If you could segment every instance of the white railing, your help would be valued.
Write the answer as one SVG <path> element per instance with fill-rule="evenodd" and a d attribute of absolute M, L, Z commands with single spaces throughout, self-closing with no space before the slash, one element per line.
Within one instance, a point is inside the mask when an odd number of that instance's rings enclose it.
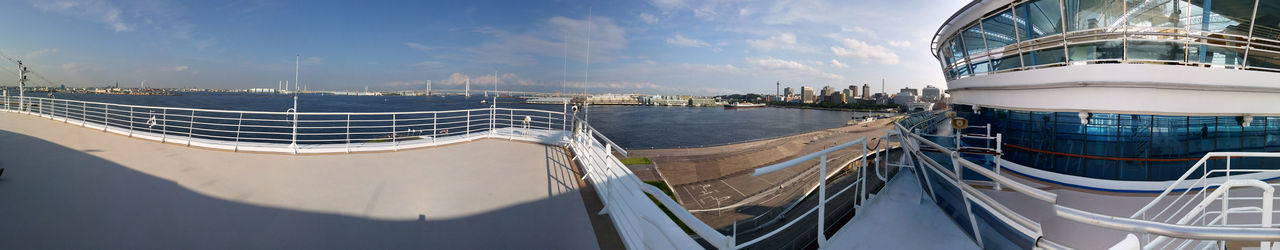
<path fill-rule="evenodd" d="M 1270 228 L 1278 211 L 1273 209 L 1274 189 L 1280 187 L 1280 183 L 1269 184 L 1257 179 L 1260 178 L 1280 176 L 1280 169 L 1244 169 L 1232 167 L 1232 159 L 1255 158 L 1280 158 L 1280 153 L 1244 152 L 1216 152 L 1207 154 L 1149 203 L 1128 218 L 1147 220 L 1180 225 L 1209 226 L 1225 228 Z M 1147 249 L 1171 248 L 1185 248 L 1189 246 L 1221 246 L 1226 243 L 1221 240 L 1202 240 L 1147 234 L 1142 239 Z M 1251 193 L 1231 195 L 1234 187 L 1252 187 L 1258 189 Z M 1212 169 L 1207 164 L 1214 160 L 1221 160 L 1226 168 Z M 1267 246 L 1275 242 L 1261 242 L 1263 249 L 1269 249 Z M 1196 174 L 1200 174 L 1192 182 L 1189 178 Z"/>
<path fill-rule="evenodd" d="M 1146 246 L 1151 247 L 1168 246 L 1163 242 L 1176 242 L 1184 244 L 1175 247 L 1187 247 L 1190 240 L 1206 240 L 1197 243 L 1209 242 L 1240 241 L 1271 242 L 1280 241 L 1280 228 L 1270 228 L 1265 222 L 1257 224 L 1227 224 L 1227 216 L 1248 213 L 1260 215 L 1252 218 L 1271 218 L 1273 213 L 1268 204 L 1270 194 L 1265 191 L 1258 197 L 1242 197 L 1230 198 L 1224 193 L 1214 196 L 1202 195 L 1204 190 L 1222 185 L 1223 182 L 1212 183 L 1203 177 L 1215 174 L 1248 173 L 1276 173 L 1280 170 L 1246 169 L 1224 169 L 1208 170 L 1202 166 L 1208 159 L 1218 157 L 1280 157 L 1280 153 L 1210 153 L 1153 201 L 1129 218 L 1110 216 L 1059 205 L 1056 194 L 1021 183 L 959 156 L 962 153 L 928 140 L 899 123 L 896 127 L 903 137 L 903 148 L 924 166 L 925 171 L 932 171 L 945 179 L 942 183 L 954 186 L 962 191 L 971 223 L 974 219 L 970 206 L 976 204 L 992 211 L 997 223 L 1008 225 L 1030 238 L 1036 239 L 1036 246 L 1049 249 L 1064 247 L 1045 238 L 1038 223 L 1004 206 L 964 181 L 962 171 L 967 169 L 982 175 L 1005 188 L 1013 190 L 1023 195 L 1052 204 L 1058 217 L 1094 226 L 1142 234 L 1152 237 L 1164 237 L 1178 240 L 1163 239 Z M 1172 201 L 1162 201 L 1175 187 L 1186 186 L 1180 182 L 1196 171 L 1202 171 L 1201 179 L 1194 184 L 1201 185 L 1200 191 L 1189 197 L 1201 197 L 1199 201 L 1221 199 L 1222 210 L 1218 212 L 1207 212 L 1203 209 L 1166 214 L 1162 212 L 1152 213 L 1147 211 L 1160 203 L 1171 207 L 1175 204 L 1185 206 L 1180 198 L 1192 192 L 1185 191 Z M 922 153 L 923 147 L 948 155 L 953 165 L 948 168 Z M 1256 207 L 1244 206 L 1233 208 L 1226 205 L 1232 199 L 1243 202 L 1252 202 Z M 1191 214 L 1188 222 L 1199 222 L 1201 224 L 1169 222 L 1173 218 L 1186 218 L 1193 211 L 1203 214 Z M 977 225 L 973 224 L 974 239 L 981 239 Z M 917 178 L 924 178 L 921 183 L 928 183 L 929 175 L 921 174 Z M 1255 181 L 1248 184 L 1256 187 L 1261 181 Z M 922 124 L 911 124 L 912 128 Z M 1273 187 L 1278 184 L 1264 184 Z"/>
<path fill-rule="evenodd" d="M 555 141 L 557 131 L 567 130 L 566 112 L 529 109 L 499 108 L 495 107 L 475 109 L 439 111 L 393 112 L 276 112 L 221 110 L 131 105 L 48 98 L 4 96 L 4 111 L 34 115 L 85 127 L 132 137 L 199 147 L 237 151 L 292 153 L 343 153 L 373 151 L 388 151 L 431 146 L 483 138 L 499 138 L 538 141 Z"/>

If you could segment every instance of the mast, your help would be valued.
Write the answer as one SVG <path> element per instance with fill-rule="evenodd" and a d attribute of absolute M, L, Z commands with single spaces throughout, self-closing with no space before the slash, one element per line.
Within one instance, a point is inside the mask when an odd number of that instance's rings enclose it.
<path fill-rule="evenodd" d="M 297 139 L 297 127 L 298 123 L 297 104 L 298 99 L 297 90 L 301 82 L 298 82 L 300 69 L 300 55 L 295 55 L 295 79 L 294 86 L 295 90 L 293 93 L 293 108 L 289 109 L 293 114 L 293 119 L 290 148 L 294 149 L 294 154 L 296 154 L 298 148 L 296 143 Z"/>
<path fill-rule="evenodd" d="M 29 72 L 21 60 L 18 60 L 19 82 L 19 108 L 26 109 L 25 102 L 24 92 L 25 88 L 25 84 L 28 80 L 26 74 Z"/>

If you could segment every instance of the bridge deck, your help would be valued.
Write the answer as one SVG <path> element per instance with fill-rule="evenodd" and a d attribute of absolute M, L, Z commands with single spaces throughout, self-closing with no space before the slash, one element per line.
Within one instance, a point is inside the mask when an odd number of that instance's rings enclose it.
<path fill-rule="evenodd" d="M 598 248 L 597 237 L 579 189 L 578 176 L 563 148 L 530 143 L 488 139 L 439 147 L 380 153 L 312 155 L 303 156 L 229 152 L 164 144 L 86 129 L 28 115 L 0 112 L 0 167 L 7 168 L 0 180 L 0 249 L 85 248 L 173 249 L 306 248 L 376 249 L 387 248 L 511 248 L 566 249 Z"/>

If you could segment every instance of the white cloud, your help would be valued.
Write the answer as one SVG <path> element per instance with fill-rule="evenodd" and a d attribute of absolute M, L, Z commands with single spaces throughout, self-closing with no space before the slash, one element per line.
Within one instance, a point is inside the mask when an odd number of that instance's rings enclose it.
<path fill-rule="evenodd" d="M 902 40 L 900 41 L 890 41 L 887 43 L 891 46 L 896 47 L 906 48 L 911 46 L 911 42 L 907 40 Z"/>
<path fill-rule="evenodd" d="M 529 66 L 537 63 L 534 55 L 559 58 L 564 56 L 563 51 L 566 44 L 571 48 L 568 52 L 570 60 L 585 61 L 587 54 L 587 29 L 590 24 L 590 61 L 604 63 L 623 57 L 622 52 L 629 44 L 625 29 L 615 24 L 611 18 L 596 16 L 590 23 L 585 19 L 575 19 L 564 17 L 551 17 L 526 33 L 518 34 L 506 31 L 493 29 L 481 29 L 479 32 L 494 36 L 498 42 L 463 49 L 472 53 L 475 61 L 485 63 L 497 63 L 518 66 Z M 565 32 L 570 34 L 565 41 Z"/>
<path fill-rule="evenodd" d="M 69 63 L 65 63 L 60 65 L 62 70 L 70 73 L 91 72 L 100 71 L 104 69 L 93 65 L 82 63 L 74 62 Z"/>
<path fill-rule="evenodd" d="M 849 32 L 856 33 L 864 35 L 873 39 L 878 39 L 879 35 L 875 32 L 860 26 L 846 27 L 848 26 L 842 26 L 841 29 L 842 32 Z"/>
<path fill-rule="evenodd" d="M 825 80 L 842 81 L 845 77 L 821 71 L 821 70 L 796 62 L 769 57 L 767 58 L 746 58 L 745 61 L 749 64 L 761 70 L 785 72 L 798 77 L 809 78 L 803 80 Z"/>
<path fill-rule="evenodd" d="M 316 65 L 323 64 L 325 63 L 324 58 L 318 57 L 307 57 L 309 58 L 304 58 L 300 63 L 304 65 Z"/>
<path fill-rule="evenodd" d="M 430 50 L 434 48 L 430 46 L 412 42 L 404 42 L 403 44 L 410 48 L 423 51 Z"/>
<path fill-rule="evenodd" d="M 651 14 L 641 12 L 638 16 L 640 19 L 646 23 L 651 24 L 657 23 L 659 20 L 657 17 Z"/>
<path fill-rule="evenodd" d="M 443 66 L 445 65 L 441 62 L 433 61 L 422 61 L 424 62 L 420 62 L 408 65 L 409 66 L 415 67 L 430 68 L 438 68 Z"/>
<path fill-rule="evenodd" d="M 667 9 L 673 8 L 682 7 L 686 5 L 683 0 L 651 0 L 651 3 L 656 6 L 660 8 L 669 8 Z"/>
<path fill-rule="evenodd" d="M 47 54 L 59 52 L 57 48 L 51 48 L 49 49 L 45 49 L 33 51 L 27 53 L 23 55 L 22 59 L 33 59 L 42 55 Z"/>
<path fill-rule="evenodd" d="M 173 68 L 174 71 L 183 72 L 181 71 L 186 71 L 190 69 L 190 67 L 186 65 L 180 65 L 182 66 L 177 66 Z"/>
<path fill-rule="evenodd" d="M 770 37 L 764 40 L 747 40 L 748 45 L 754 48 L 767 52 L 776 49 L 790 50 L 799 52 L 812 53 L 817 52 L 817 49 L 799 44 L 796 36 L 791 33 L 783 33 L 777 36 Z"/>
<path fill-rule="evenodd" d="M 831 47 L 831 51 L 838 56 L 871 61 L 877 63 L 889 65 L 894 65 L 899 63 L 899 57 L 887 48 L 879 45 L 868 45 L 867 43 L 854 39 L 848 38 L 841 40 L 843 47 L 837 46 Z"/>
<path fill-rule="evenodd" d="M 35 7 L 44 11 L 50 11 L 79 18 L 106 24 L 108 29 L 118 32 L 126 32 L 134 30 L 134 26 L 125 22 L 122 18 L 122 13 L 121 9 L 106 1 L 102 0 L 61 0 L 59 1 L 37 1 L 33 3 Z"/>
<path fill-rule="evenodd" d="M 674 36 L 676 37 L 669 38 L 665 41 L 669 44 L 687 47 L 707 47 L 711 45 L 704 41 L 693 39 L 687 38 L 678 33 Z"/>
<path fill-rule="evenodd" d="M 840 68 L 848 68 L 849 66 L 835 59 L 832 59 L 830 63 L 833 67 Z"/>

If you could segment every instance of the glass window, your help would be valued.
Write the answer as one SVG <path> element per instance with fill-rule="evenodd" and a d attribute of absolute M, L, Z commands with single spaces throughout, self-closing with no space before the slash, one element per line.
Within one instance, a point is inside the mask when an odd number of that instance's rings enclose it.
<path fill-rule="evenodd" d="M 998 71 L 1008 69 L 1012 69 L 1021 67 L 1021 63 L 1019 55 L 1015 53 L 998 59 L 993 60 L 992 64 L 993 68 L 993 71 Z"/>
<path fill-rule="evenodd" d="M 1068 31 L 1075 31 L 1109 27 L 1116 27 L 1120 25 L 1121 18 L 1123 14 L 1124 3 L 1119 0 L 1065 0 L 1064 5 L 1067 18 Z"/>
<path fill-rule="evenodd" d="M 1058 0 L 1035 0 L 1017 6 L 1016 9 L 1019 21 L 1017 27 L 1024 41 L 1061 33 L 1061 14 Z"/>
<path fill-rule="evenodd" d="M 1023 53 L 1023 58 L 1026 66 L 1033 66 L 1065 62 L 1065 57 L 1062 47 L 1055 46 L 1051 48 L 1035 51 Z"/>
<path fill-rule="evenodd" d="M 1255 0 L 1190 0 L 1191 5 L 1188 7 L 1189 25 L 1194 30 L 1199 30 L 1243 36 L 1247 36 L 1249 29 L 1248 24 L 1252 18 L 1252 13 Z M 1257 16 L 1262 17 L 1267 7 L 1261 7 Z M 1206 2 L 1212 3 L 1206 7 Z"/>
<path fill-rule="evenodd" d="M 951 52 L 951 56 L 956 60 L 953 64 L 955 73 L 954 74 L 956 78 L 964 77 L 969 75 L 969 68 L 964 58 L 966 57 L 961 40 L 953 38 L 949 47 Z"/>
<path fill-rule="evenodd" d="M 1128 40 L 1128 58 L 1140 60 L 1160 60 L 1183 61 L 1185 58 L 1183 44 L 1182 42 L 1168 41 L 1142 40 Z"/>
<path fill-rule="evenodd" d="M 1269 46 L 1255 46 L 1255 49 L 1249 51 L 1247 62 L 1248 66 L 1253 67 L 1276 69 L 1280 69 L 1280 53 L 1277 53 L 1280 49 L 1273 49 Z"/>
<path fill-rule="evenodd" d="M 972 70 L 973 74 L 977 75 L 984 74 L 988 72 L 990 72 L 990 63 L 985 61 L 981 62 L 972 64 Z"/>
<path fill-rule="evenodd" d="M 995 50 L 1016 43 L 1016 39 L 1014 27 L 1014 18 L 1011 10 L 1007 10 L 998 14 L 981 21 L 984 32 L 987 46 L 990 50 Z"/>
<path fill-rule="evenodd" d="M 1095 42 L 1071 45 L 1068 47 L 1072 61 L 1108 60 L 1120 59 L 1122 58 L 1123 44 L 1121 41 L 1103 41 L 1099 42 Z"/>
<path fill-rule="evenodd" d="M 963 32 L 961 36 L 967 54 L 971 56 L 977 56 L 985 53 L 986 49 L 981 28 L 977 25 L 974 25 Z"/>
<path fill-rule="evenodd" d="M 1188 47 L 1188 53 L 1190 61 L 1214 64 L 1238 66 L 1242 64 L 1243 58 L 1245 52 L 1243 48 L 1232 48 L 1219 46 L 1207 45 L 1192 45 Z"/>
<path fill-rule="evenodd" d="M 1280 42 L 1280 5 L 1273 0 L 1262 0 L 1257 6 L 1256 20 L 1253 23 L 1253 28 L 1252 33 L 1254 38 L 1262 38 Z M 1214 6 L 1218 5 L 1220 1 L 1213 1 Z M 1225 1 L 1228 2 L 1235 2 L 1233 1 Z"/>
<path fill-rule="evenodd" d="M 1136 27 L 1180 27 L 1183 25 L 1180 20 L 1183 15 L 1182 12 L 1185 4 L 1180 1 L 1168 0 L 1127 0 L 1130 16 L 1126 19 L 1129 26 Z M 1151 30 L 1144 30 L 1153 32 L 1160 31 L 1168 31 L 1160 29 L 1155 29 Z"/>

